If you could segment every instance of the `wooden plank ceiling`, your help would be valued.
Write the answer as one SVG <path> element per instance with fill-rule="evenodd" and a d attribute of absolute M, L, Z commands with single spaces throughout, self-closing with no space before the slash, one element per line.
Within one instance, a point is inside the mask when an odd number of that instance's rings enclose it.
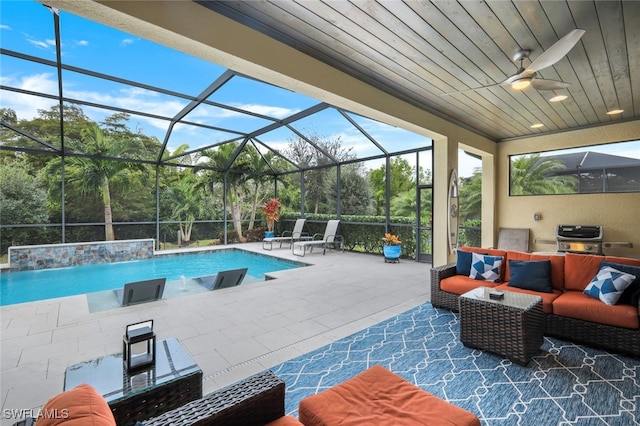
<path fill-rule="evenodd" d="M 509 1 L 291 0 L 267 0 L 263 1 L 197 1 L 210 9 L 266 34 L 395 96 L 471 129 L 496 141 L 636 119 L 640 117 L 640 1 Z M 517 73 L 519 64 L 511 59 L 518 49 L 531 49 L 530 58 L 524 61 L 524 68 L 566 34 L 576 28 L 587 30 L 582 38 L 562 60 L 538 72 L 537 78 L 560 80 L 571 84 L 568 89 L 541 92 L 531 87 L 517 92 L 507 85 L 479 88 L 496 84 Z M 567 100 L 551 103 L 548 99 L 555 95 L 568 95 Z M 607 110 L 624 109 L 623 114 L 607 115 Z M 442 94 L 471 88 L 481 89 L 448 95 Z M 543 124 L 541 128 L 530 128 L 535 123 Z"/>

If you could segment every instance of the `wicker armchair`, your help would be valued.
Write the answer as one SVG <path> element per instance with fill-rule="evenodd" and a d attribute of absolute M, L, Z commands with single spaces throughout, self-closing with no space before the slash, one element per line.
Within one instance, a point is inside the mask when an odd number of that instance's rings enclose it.
<path fill-rule="evenodd" d="M 224 424 L 263 425 L 280 417 L 284 416 L 285 383 L 269 370 L 255 375 L 209 394 L 201 399 L 188 403 L 178 408 L 151 419 L 144 421 L 145 426 L 161 426 L 176 425 L 174 426 Z"/>
<path fill-rule="evenodd" d="M 456 294 L 443 291 L 440 288 L 440 281 L 456 274 L 456 263 L 452 263 L 442 266 L 431 268 L 431 303 L 434 307 L 445 308 L 455 312 L 459 312 L 459 306 L 458 302 L 459 296 Z"/>

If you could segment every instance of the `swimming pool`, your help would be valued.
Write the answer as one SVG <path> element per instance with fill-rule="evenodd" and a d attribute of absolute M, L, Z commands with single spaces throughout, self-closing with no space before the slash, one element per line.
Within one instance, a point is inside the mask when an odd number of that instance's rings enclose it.
<path fill-rule="evenodd" d="M 150 259 L 135 261 L 97 264 L 31 271 L 4 272 L 0 274 L 0 306 L 122 288 L 125 283 L 142 280 L 166 277 L 168 281 L 211 275 L 223 270 L 248 267 L 247 275 L 262 281 L 267 273 L 276 271 L 296 268 L 307 265 L 303 263 L 290 261 L 237 249 L 228 249 L 216 251 L 170 255 L 160 255 Z"/>

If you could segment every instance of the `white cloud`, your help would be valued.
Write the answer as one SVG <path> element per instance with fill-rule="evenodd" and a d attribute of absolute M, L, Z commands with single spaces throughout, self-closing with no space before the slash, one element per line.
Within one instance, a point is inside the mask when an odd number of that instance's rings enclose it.
<path fill-rule="evenodd" d="M 50 47 L 55 46 L 55 41 L 53 40 L 46 40 L 44 41 L 27 38 L 27 41 L 34 46 L 40 49 L 48 50 Z"/>
<path fill-rule="evenodd" d="M 89 45 L 89 41 L 85 40 L 78 40 L 80 41 L 76 41 L 76 45 L 81 46 L 87 46 Z"/>
<path fill-rule="evenodd" d="M 4 24 L 0 24 L 0 29 L 3 30 L 12 30 L 12 27 L 9 26 Z"/>
<path fill-rule="evenodd" d="M 135 42 L 134 39 L 128 38 L 127 39 L 123 39 L 121 42 L 121 46 L 124 47 L 126 47 L 134 43 Z"/>
<path fill-rule="evenodd" d="M 2 106 L 5 108 L 10 108 L 15 111 L 19 119 L 31 120 L 38 116 L 37 110 L 42 109 L 47 110 L 58 102 L 55 100 L 13 92 L 6 91 L 2 93 Z M 51 94 L 57 94 L 57 83 L 53 74 L 46 73 L 23 76 L 18 76 L 14 75 L 8 76 L 2 76 L 0 80 L 2 84 L 11 87 L 15 87 L 26 90 Z"/>
<path fill-rule="evenodd" d="M 231 105 L 241 109 L 270 117 L 279 118 L 284 118 L 289 116 L 299 111 L 300 110 L 293 109 L 274 106 L 254 104 L 247 104 L 235 105 L 231 104 Z"/>

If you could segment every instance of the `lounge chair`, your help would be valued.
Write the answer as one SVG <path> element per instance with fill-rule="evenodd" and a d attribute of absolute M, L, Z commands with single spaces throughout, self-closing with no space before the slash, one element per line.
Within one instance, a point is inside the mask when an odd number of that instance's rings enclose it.
<path fill-rule="evenodd" d="M 294 242 L 292 246 L 292 254 L 299 256 L 305 256 L 307 250 L 308 248 L 311 253 L 314 247 L 323 247 L 323 255 L 325 254 L 327 248 L 334 248 L 342 246 L 342 238 L 337 232 L 340 221 L 338 220 L 329 220 L 327 223 L 324 235 L 321 240 L 320 238 L 321 234 L 315 234 L 311 240 Z"/>
<path fill-rule="evenodd" d="M 297 219 L 294 227 L 293 231 L 284 231 L 280 237 L 272 237 L 264 238 L 262 244 L 262 248 L 266 250 L 271 250 L 274 242 L 280 242 L 280 249 L 283 243 L 292 244 L 296 241 L 303 239 L 311 239 L 312 237 L 306 235 L 303 231 L 306 219 Z"/>
<path fill-rule="evenodd" d="M 216 274 L 195 278 L 199 283 L 210 290 L 216 290 L 236 286 L 242 282 L 249 268 L 242 268 L 240 269 L 221 271 Z"/>
<path fill-rule="evenodd" d="M 166 281 L 166 278 L 156 278 L 158 279 L 153 279 L 129 283 L 125 284 L 123 289 L 115 289 L 118 300 L 122 306 L 126 306 L 158 300 L 162 298 Z"/>

